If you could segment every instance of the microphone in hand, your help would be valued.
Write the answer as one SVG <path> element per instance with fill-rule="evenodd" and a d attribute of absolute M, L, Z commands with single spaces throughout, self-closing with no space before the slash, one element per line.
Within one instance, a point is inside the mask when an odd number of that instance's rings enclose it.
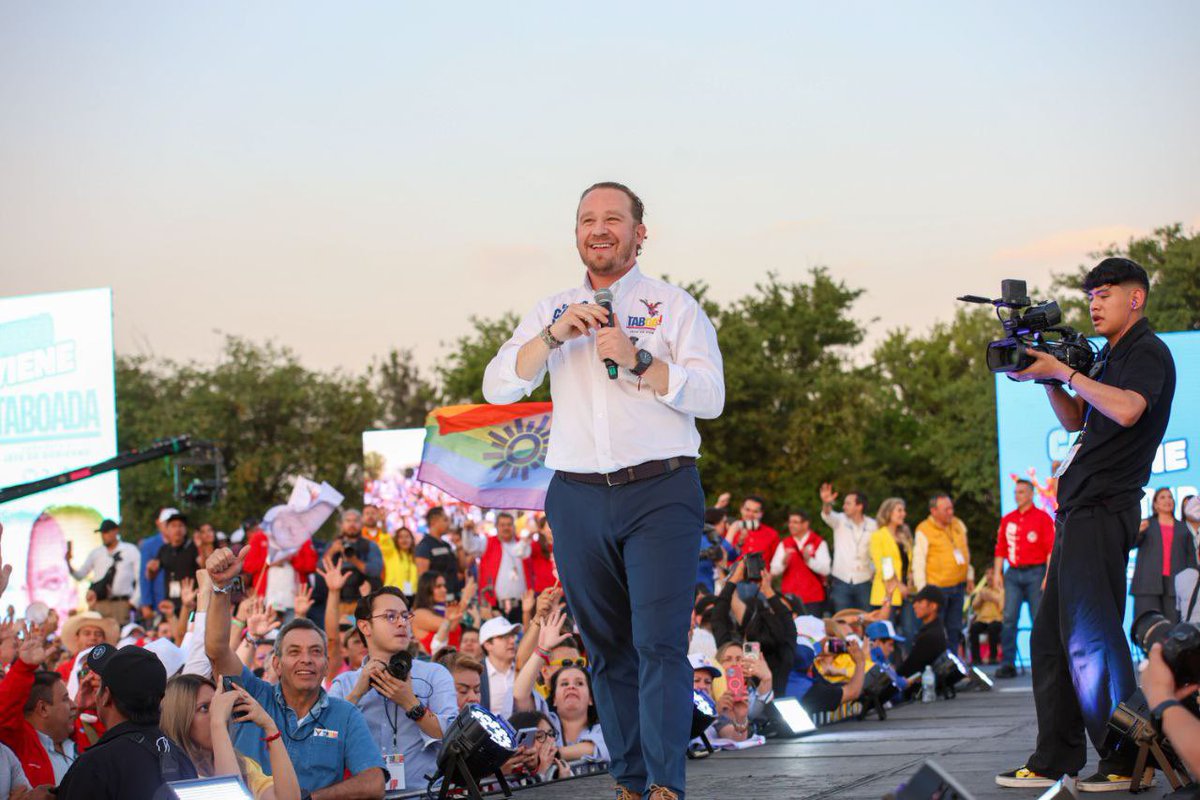
<path fill-rule="evenodd" d="M 594 294 L 594 301 L 609 313 L 604 327 L 614 327 L 615 323 L 615 314 L 613 310 L 613 295 L 610 289 L 599 289 Z M 606 366 L 609 379 L 614 380 L 618 378 L 617 364 L 611 359 L 605 357 L 604 362 Z"/>

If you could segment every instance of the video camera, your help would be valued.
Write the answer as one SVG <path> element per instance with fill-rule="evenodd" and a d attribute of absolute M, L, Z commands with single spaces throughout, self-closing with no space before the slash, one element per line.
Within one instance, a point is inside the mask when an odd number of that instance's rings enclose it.
<path fill-rule="evenodd" d="M 1096 353 L 1088 338 L 1071 327 L 1061 324 L 1062 314 L 1056 301 L 1047 301 L 1034 305 L 1028 296 L 1025 280 L 1006 279 L 1001 282 L 1001 297 L 997 299 L 968 295 L 958 297 L 958 301 L 993 305 L 1007 336 L 989 343 L 986 354 L 988 369 L 994 373 L 1022 371 L 1033 363 L 1033 358 L 1024 350 L 1028 348 L 1049 354 L 1072 369 L 1087 374 L 1095 361 Z M 1053 380 L 1036 380 L 1043 384 L 1058 384 Z M 1000 309 L 1008 309 L 1009 313 L 1006 317 Z"/>

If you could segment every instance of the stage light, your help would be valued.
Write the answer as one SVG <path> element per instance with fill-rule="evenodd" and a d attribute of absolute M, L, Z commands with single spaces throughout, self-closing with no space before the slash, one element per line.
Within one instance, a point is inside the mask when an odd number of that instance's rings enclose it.
<path fill-rule="evenodd" d="M 1075 800 L 1075 796 L 1062 779 L 1061 779 L 1049 789 L 1037 798 L 1037 800 Z"/>
<path fill-rule="evenodd" d="M 775 723 L 774 727 L 778 736 L 792 738 L 816 731 L 816 725 L 798 700 L 793 697 L 781 697 L 774 700 L 768 707 L 771 711 L 772 717 Z"/>
<path fill-rule="evenodd" d="M 1103 744 L 1107 749 L 1134 753 L 1134 766 L 1130 793 L 1142 790 L 1141 784 L 1147 767 L 1157 768 L 1163 772 L 1173 789 L 1181 789 L 1188 774 L 1184 765 L 1167 740 L 1156 732 L 1148 716 L 1148 705 L 1140 689 L 1126 702 L 1118 705 L 1108 723 L 1108 733 Z M 1149 763 L 1152 757 L 1154 764 Z"/>
<path fill-rule="evenodd" d="M 947 699 L 954 698 L 957 694 L 955 685 L 968 675 L 968 670 L 961 660 L 952 652 L 947 650 L 933 662 L 932 667 L 936 679 L 937 693 Z"/>
<path fill-rule="evenodd" d="M 440 776 L 443 780 L 439 799 L 444 800 L 455 786 L 465 789 L 468 797 L 478 800 L 482 797 L 479 786 L 480 779 L 494 775 L 507 798 L 511 792 L 500 768 L 515 752 L 516 732 L 505 720 L 479 705 L 471 704 L 466 706 L 444 734 L 442 750 L 437 761 L 437 773 L 430 778 L 432 784 Z"/>
<path fill-rule="evenodd" d="M 252 800 L 252 796 L 238 776 L 228 775 L 171 782 L 167 785 L 177 800 Z"/>
<path fill-rule="evenodd" d="M 934 761 L 930 760 L 925 762 L 909 780 L 898 789 L 894 796 L 895 800 L 972 800 L 972 796 L 942 768 Z"/>
<path fill-rule="evenodd" d="M 857 718 L 862 721 L 871 711 L 875 711 L 881 721 L 886 719 L 885 704 L 895 695 L 898 690 L 891 676 L 882 665 L 876 664 L 865 674 L 861 696 L 862 710 Z"/>
<path fill-rule="evenodd" d="M 700 747 L 689 747 L 687 754 L 689 758 L 700 758 L 709 756 L 714 750 L 706 734 L 706 730 L 717 718 L 715 703 L 709 695 L 699 689 L 693 689 L 693 716 L 691 730 L 691 740 L 700 739 Z"/>
<path fill-rule="evenodd" d="M 977 667 L 971 666 L 971 685 L 983 691 L 988 691 L 992 689 L 994 685 L 994 681 L 984 672 Z"/>

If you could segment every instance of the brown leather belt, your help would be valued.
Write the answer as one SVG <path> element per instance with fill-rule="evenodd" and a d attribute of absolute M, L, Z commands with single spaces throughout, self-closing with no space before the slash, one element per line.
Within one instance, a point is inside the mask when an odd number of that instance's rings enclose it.
<path fill-rule="evenodd" d="M 682 456 L 661 460 L 649 461 L 630 467 L 620 469 L 610 473 L 579 473 L 558 471 L 565 478 L 584 483 L 616 486 L 662 475 L 696 463 L 696 457 Z"/>

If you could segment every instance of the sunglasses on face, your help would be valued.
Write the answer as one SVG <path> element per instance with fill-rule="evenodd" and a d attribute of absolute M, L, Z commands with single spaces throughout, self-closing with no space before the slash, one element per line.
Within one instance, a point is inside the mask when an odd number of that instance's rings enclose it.
<path fill-rule="evenodd" d="M 577 659 L 572 659 L 570 658 L 553 660 L 549 662 L 549 666 L 556 667 L 581 667 L 585 668 L 588 666 L 588 662 L 586 658 L 582 657 Z"/>

